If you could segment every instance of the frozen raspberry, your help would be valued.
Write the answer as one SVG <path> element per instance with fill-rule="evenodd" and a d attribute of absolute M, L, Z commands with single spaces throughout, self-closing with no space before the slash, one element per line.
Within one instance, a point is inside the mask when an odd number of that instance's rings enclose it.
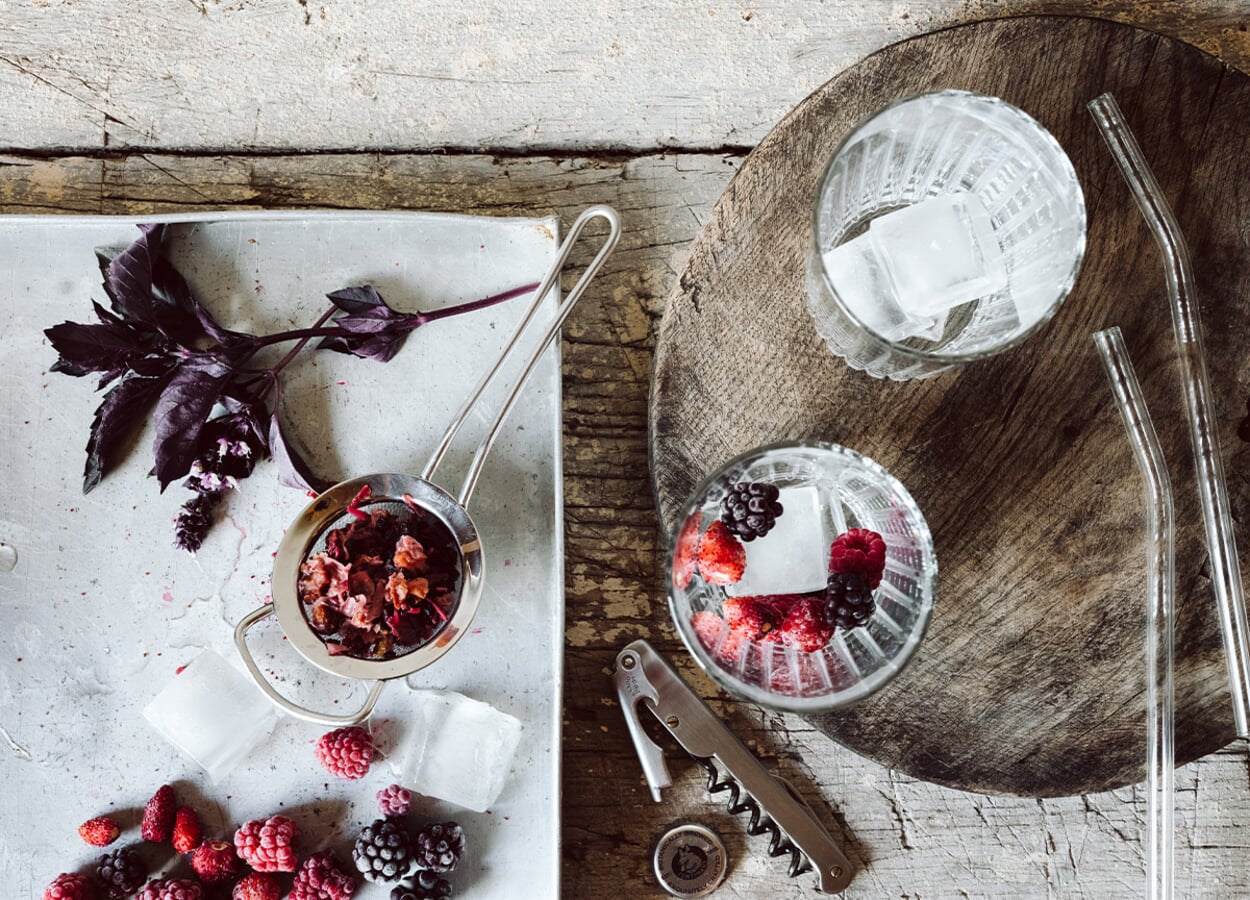
<path fill-rule="evenodd" d="M 725 622 L 731 629 L 747 639 L 756 640 L 760 639 L 779 624 L 784 616 L 778 614 L 772 606 L 754 597 L 746 597 L 728 597 L 724 600 L 722 610 Z"/>
<path fill-rule="evenodd" d="M 331 851 L 325 850 L 314 854 L 304 861 L 296 874 L 288 900 L 344 900 L 352 896 L 357 886 L 357 879 L 338 860 Z"/>
<path fill-rule="evenodd" d="M 371 734 L 364 728 L 356 726 L 336 730 L 323 735 L 318 741 L 315 748 L 316 756 L 326 770 L 336 777 L 348 780 L 355 780 L 364 776 L 368 771 L 374 755 L 374 749 Z"/>
<path fill-rule="evenodd" d="M 775 640 L 804 652 L 815 652 L 826 646 L 834 632 L 834 628 L 825 621 L 826 602 L 821 598 L 805 598 L 794 604 L 780 626 L 769 635 L 770 639 Z"/>
<path fill-rule="evenodd" d="M 195 850 L 191 857 L 191 867 L 203 882 L 213 884 L 230 880 L 238 875 L 242 867 L 234 846 L 230 842 L 218 840 L 203 842 Z"/>
<path fill-rule="evenodd" d="M 673 582 L 678 589 L 688 588 L 694 573 L 699 543 L 702 514 L 696 510 L 684 523 L 675 543 L 673 554 Z"/>
<path fill-rule="evenodd" d="M 407 879 L 391 891 L 390 900 L 442 900 L 451 896 L 452 892 L 452 887 L 450 883 L 432 871 L 426 870 L 420 870 L 413 878 Z"/>
<path fill-rule="evenodd" d="M 97 894 L 95 886 L 86 876 L 76 873 L 63 873 L 55 878 L 45 889 L 42 896 L 42 900 L 97 900 Z"/>
<path fill-rule="evenodd" d="M 459 863 L 465 849 L 465 840 L 463 830 L 455 821 L 428 825 L 419 830 L 413 843 L 414 856 L 418 867 L 442 874 L 452 871 Z"/>
<path fill-rule="evenodd" d="M 384 817 L 389 817 L 406 815 L 410 808 L 412 796 L 410 791 L 397 784 L 393 784 L 377 792 L 376 796 L 379 810 Z"/>
<path fill-rule="evenodd" d="M 150 882 L 137 896 L 135 900 L 203 900 L 203 889 L 199 883 L 191 880 L 183 879 L 163 879 Z"/>
<path fill-rule="evenodd" d="M 297 858 L 293 847 L 298 835 L 298 829 L 295 822 L 283 816 L 276 815 L 265 819 L 257 819 L 244 824 L 236 832 L 234 840 L 238 855 L 255 870 L 261 872 L 292 872 L 296 870 Z"/>
<path fill-rule="evenodd" d="M 105 884 L 107 896 L 116 900 L 129 896 L 134 893 L 142 886 L 148 875 L 148 867 L 134 847 L 125 847 L 100 856 L 97 866 L 97 875 Z"/>
<path fill-rule="evenodd" d="M 708 529 L 701 540 L 697 556 L 698 571 L 706 583 L 718 585 L 727 585 L 739 581 L 744 573 L 746 557 L 744 548 L 737 538 L 733 536 L 723 522 L 716 520 Z"/>
<path fill-rule="evenodd" d="M 783 506 L 778 500 L 780 491 L 775 485 L 766 483 L 740 482 L 731 487 L 721 502 L 720 520 L 725 523 L 729 530 L 744 541 L 749 542 L 758 537 L 763 537 L 774 527 L 776 518 L 782 514 Z"/>
<path fill-rule="evenodd" d="M 411 836 L 397 819 L 378 819 L 363 829 L 356 841 L 352 854 L 357 870 L 368 880 L 373 882 L 398 880 L 407 873 L 412 861 Z"/>
<path fill-rule="evenodd" d="M 727 628 L 719 614 L 709 611 L 698 611 L 691 616 L 691 624 L 702 646 L 711 654 L 724 663 L 731 665 L 736 660 L 742 644 L 745 638 L 739 633 Z"/>
<path fill-rule="evenodd" d="M 101 816 L 89 820 L 78 827 L 78 833 L 85 842 L 93 846 L 102 847 L 110 844 L 119 836 L 120 828 L 114 820 L 106 816 Z"/>
<path fill-rule="evenodd" d="M 874 590 L 879 586 L 885 566 L 886 548 L 881 535 L 868 529 L 853 528 L 840 535 L 833 542 L 830 549 L 829 573 L 849 573 L 856 574 L 863 578 L 869 588 Z"/>
<path fill-rule="evenodd" d="M 191 807 L 180 806 L 177 810 L 172 836 L 172 843 L 176 852 L 184 854 L 193 851 L 200 845 L 202 837 L 202 831 L 197 815 Z"/>
<path fill-rule="evenodd" d="M 144 840 L 156 842 L 169 841 L 174 826 L 176 811 L 176 801 L 173 789 L 170 785 L 162 785 L 146 804 L 141 827 L 141 834 Z"/>
<path fill-rule="evenodd" d="M 230 900 L 280 900 L 281 894 L 281 884 L 277 875 L 269 873 L 260 873 L 254 872 L 247 875 L 234 885 Z"/>

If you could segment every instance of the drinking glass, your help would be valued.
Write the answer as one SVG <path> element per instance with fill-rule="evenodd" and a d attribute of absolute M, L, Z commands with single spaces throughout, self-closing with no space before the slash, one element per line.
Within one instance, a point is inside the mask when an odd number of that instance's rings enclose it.
<path fill-rule="evenodd" d="M 670 608 L 682 640 L 705 670 L 729 692 L 769 707 L 807 713 L 830 711 L 862 699 L 889 681 L 912 657 L 923 637 L 936 596 L 937 564 L 930 532 L 917 505 L 905 488 L 878 464 L 852 450 L 825 442 L 765 446 L 737 457 L 703 482 L 684 507 L 670 551 Z M 875 609 L 865 625 L 836 629 L 820 649 L 804 650 L 783 639 L 784 621 L 759 639 L 746 639 L 725 621 L 726 600 L 737 597 L 763 598 L 791 610 L 800 599 L 818 614 L 823 607 L 833 540 L 854 527 L 879 533 L 885 544 L 884 572 L 873 594 Z M 738 541 L 746 558 L 740 579 L 728 585 L 708 578 L 698 556 L 708 530 L 722 517 L 722 500 L 740 484 L 775 485 L 782 511 L 769 531 L 749 541 Z"/>
<path fill-rule="evenodd" d="M 923 377 L 1001 352 L 1022 342 L 1053 316 L 1075 282 L 1085 248 L 1086 218 L 1083 195 L 1070 161 L 1056 140 L 1036 120 L 1002 99 L 947 89 L 897 101 L 860 123 L 835 151 L 823 174 L 814 208 L 814 237 L 807 270 L 809 312 L 829 348 L 853 367 L 874 376 L 901 380 Z"/>

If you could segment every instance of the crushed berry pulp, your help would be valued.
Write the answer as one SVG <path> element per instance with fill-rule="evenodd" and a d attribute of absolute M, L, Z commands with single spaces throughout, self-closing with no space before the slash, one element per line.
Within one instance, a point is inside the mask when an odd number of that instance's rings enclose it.
<path fill-rule="evenodd" d="M 332 655 L 347 655 L 362 659 L 387 660 L 408 654 L 431 641 L 450 617 L 458 595 L 461 557 L 453 535 L 441 519 L 413 504 L 398 515 L 386 509 L 375 509 L 327 532 L 324 550 L 310 555 L 301 566 L 298 588 L 303 615 Z"/>

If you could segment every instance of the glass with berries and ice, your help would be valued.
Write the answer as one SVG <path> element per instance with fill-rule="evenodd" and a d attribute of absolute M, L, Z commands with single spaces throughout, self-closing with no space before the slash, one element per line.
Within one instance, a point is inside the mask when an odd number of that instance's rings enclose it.
<path fill-rule="evenodd" d="M 683 510 L 671 549 L 670 605 L 682 639 L 706 670 L 727 689 L 756 703 L 801 712 L 823 711 L 847 705 L 877 690 L 902 668 L 921 641 L 935 599 L 937 566 L 931 535 L 920 510 L 906 489 L 875 462 L 849 449 L 830 444 L 808 443 L 764 447 L 738 457 L 702 483 Z"/>

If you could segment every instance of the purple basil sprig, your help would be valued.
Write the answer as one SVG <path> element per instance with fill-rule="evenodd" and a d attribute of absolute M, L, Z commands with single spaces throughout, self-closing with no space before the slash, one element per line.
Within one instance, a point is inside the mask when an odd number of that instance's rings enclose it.
<path fill-rule="evenodd" d="M 350 287 L 328 295 L 333 305 L 312 327 L 259 336 L 223 327 L 194 295 L 167 255 L 165 224 L 139 225 L 140 237 L 119 253 L 96 250 L 110 309 L 94 301 L 95 323 L 63 322 L 44 331 L 59 356 L 52 370 L 75 376 L 100 375 L 98 389 L 106 392 L 91 424 L 84 477 L 85 494 L 120 463 L 135 434 L 150 414 L 155 421 L 154 470 L 161 490 L 182 477 L 195 495 L 183 507 L 175 527 L 176 544 L 192 552 L 199 548 L 218 502 L 265 456 L 276 459 L 281 483 L 320 493 L 330 483 L 318 477 L 289 440 L 282 425 L 280 374 L 310 341 L 319 340 L 317 347 L 387 363 L 415 329 L 432 321 L 484 308 L 533 291 L 537 283 L 433 312 L 402 313 L 390 307 L 373 286 Z M 257 368 L 252 360 L 263 347 L 293 342 L 291 349 L 273 366 Z"/>

